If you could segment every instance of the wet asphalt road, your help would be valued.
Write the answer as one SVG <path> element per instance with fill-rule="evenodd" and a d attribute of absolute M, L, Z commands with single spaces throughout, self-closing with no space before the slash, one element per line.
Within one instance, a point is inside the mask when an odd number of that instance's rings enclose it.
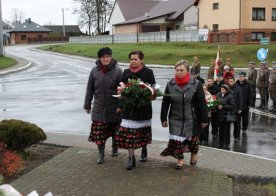
<path fill-rule="evenodd" d="M 0 92 L 0 119 L 19 119 L 34 123 L 41 127 L 45 132 L 58 132 L 88 135 L 91 121 L 90 116 L 85 113 L 83 109 L 83 103 L 87 81 L 91 69 L 94 64 L 94 60 L 85 60 L 49 54 L 30 50 L 31 46 L 12 46 L 6 48 L 6 52 L 33 62 L 32 66 L 26 70 L 6 75 L 0 76 L 1 91 Z M 261 115 L 254 113 L 250 113 L 250 123 L 247 134 L 241 134 L 241 141 L 238 143 L 234 143 L 232 133 L 231 134 L 231 150 L 259 156 L 267 158 L 276 159 L 276 119 L 272 117 Z M 157 99 L 153 104 L 153 138 L 157 140 L 168 140 L 168 129 L 161 127 L 159 117 L 160 113 L 161 99 Z M 156 79 L 163 90 L 167 82 L 173 75 L 174 69 L 167 69 L 153 68 Z M 217 141 L 212 141 L 212 137 L 210 133 L 210 137 L 209 146 L 217 147 Z M 206 75 L 206 71 L 202 71 L 201 75 Z M 122 65 L 122 69 L 127 68 Z"/>

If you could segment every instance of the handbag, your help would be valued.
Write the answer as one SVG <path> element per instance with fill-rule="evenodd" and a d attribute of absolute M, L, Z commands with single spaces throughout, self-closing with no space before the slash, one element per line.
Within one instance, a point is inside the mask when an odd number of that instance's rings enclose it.
<path fill-rule="evenodd" d="M 236 121 L 236 115 L 233 113 L 235 112 L 229 111 L 227 112 L 226 113 L 226 117 L 225 121 L 227 122 L 231 122 L 229 123 L 234 122 Z"/>

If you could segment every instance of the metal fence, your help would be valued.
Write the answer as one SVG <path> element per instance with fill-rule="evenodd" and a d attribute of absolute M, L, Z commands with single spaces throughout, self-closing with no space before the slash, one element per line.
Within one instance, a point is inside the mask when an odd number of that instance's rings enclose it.
<path fill-rule="evenodd" d="M 134 43 L 155 42 L 198 42 L 199 40 L 199 31 L 197 30 L 191 30 L 187 31 L 173 31 L 165 32 L 167 31 L 155 32 L 141 33 L 135 34 L 137 33 L 129 34 L 107 35 L 88 36 L 76 37 L 70 37 L 69 40 L 70 43 L 87 44 L 101 44 L 122 43 Z"/>

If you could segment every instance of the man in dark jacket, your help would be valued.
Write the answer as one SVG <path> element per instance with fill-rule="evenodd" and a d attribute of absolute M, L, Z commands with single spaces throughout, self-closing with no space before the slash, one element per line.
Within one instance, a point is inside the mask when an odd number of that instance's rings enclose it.
<path fill-rule="evenodd" d="M 232 91 L 234 99 L 234 112 L 236 115 L 236 121 L 234 123 L 234 142 L 238 142 L 240 138 L 241 121 L 242 105 L 242 92 L 241 88 L 237 85 L 234 78 L 232 77 L 233 78 L 229 78 L 229 82 L 230 90 Z"/>
<path fill-rule="evenodd" d="M 217 138 L 218 130 L 218 125 L 217 114 L 216 116 L 217 112 L 218 111 L 211 111 L 211 121 L 212 131 L 213 139 L 216 139 Z M 215 85 L 213 78 L 208 78 L 207 83 L 207 89 L 211 94 L 212 95 L 217 95 L 220 91 L 220 87 L 217 85 Z"/>
<path fill-rule="evenodd" d="M 242 111 L 241 115 L 242 127 L 243 132 L 246 132 L 248 126 L 249 110 L 249 106 L 252 106 L 253 100 L 252 102 L 253 97 L 252 92 L 252 87 L 250 83 L 248 82 L 246 78 L 245 79 L 246 74 L 245 72 L 241 72 L 240 71 L 238 81 L 237 79 L 236 83 L 242 90 Z"/>

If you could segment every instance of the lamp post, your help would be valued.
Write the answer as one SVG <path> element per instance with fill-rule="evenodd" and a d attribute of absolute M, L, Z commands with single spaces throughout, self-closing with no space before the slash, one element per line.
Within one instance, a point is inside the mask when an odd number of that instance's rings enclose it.
<path fill-rule="evenodd" d="M 68 10 L 68 8 L 64 9 L 66 8 L 62 8 L 62 12 L 63 26 L 63 37 L 65 37 L 65 31 L 64 18 L 64 10 Z"/>
<path fill-rule="evenodd" d="M 2 23 L 2 13 L 1 0 L 0 1 L 0 56 L 4 56 L 3 50 L 4 52 L 3 47 L 3 39 L 2 26 L 3 26 Z"/>

